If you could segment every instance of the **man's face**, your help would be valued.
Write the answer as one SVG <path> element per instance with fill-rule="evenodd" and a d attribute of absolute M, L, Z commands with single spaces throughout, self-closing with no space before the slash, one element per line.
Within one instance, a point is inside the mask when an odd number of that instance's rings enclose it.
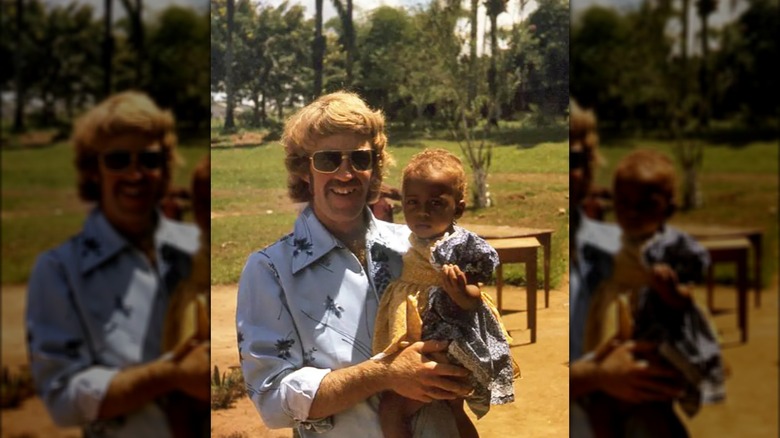
<path fill-rule="evenodd" d="M 590 187 L 592 180 L 592 170 L 589 165 L 591 161 L 588 150 L 584 146 L 580 138 L 572 138 L 570 145 L 570 190 L 571 202 L 574 207 L 579 206 L 586 196 Z"/>
<path fill-rule="evenodd" d="M 114 224 L 127 223 L 131 221 L 147 221 L 151 218 L 167 186 L 169 175 L 166 156 L 158 140 L 138 133 L 129 133 L 107 138 L 104 143 L 104 148 L 99 157 L 98 177 L 100 186 L 100 208 L 109 221 Z"/>
<path fill-rule="evenodd" d="M 373 166 L 368 166 L 367 170 L 362 170 L 364 162 L 353 162 L 353 158 L 360 158 L 356 156 L 351 156 L 351 152 L 358 150 L 371 151 L 371 146 L 367 137 L 353 133 L 341 133 L 322 138 L 317 143 L 317 151 L 335 151 L 343 153 L 341 157 L 329 162 L 338 166 L 332 173 L 325 173 L 320 170 L 332 170 L 325 167 L 318 170 L 314 159 L 310 160 L 309 174 L 304 179 L 309 183 L 312 196 L 312 206 L 317 217 L 330 231 L 337 230 L 344 231 L 352 229 L 362 224 L 362 215 L 366 206 Z"/>
<path fill-rule="evenodd" d="M 466 204 L 463 200 L 456 201 L 452 191 L 455 183 L 453 176 L 439 172 L 424 177 L 416 176 L 410 176 L 405 179 L 403 187 L 403 209 L 406 222 L 411 231 L 418 237 L 426 239 L 438 237 L 451 230 L 454 220 L 460 217 Z"/>

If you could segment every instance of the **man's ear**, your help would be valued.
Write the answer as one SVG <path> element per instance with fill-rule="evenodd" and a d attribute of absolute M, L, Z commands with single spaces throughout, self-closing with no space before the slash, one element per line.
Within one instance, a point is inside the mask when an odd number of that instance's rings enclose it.
<path fill-rule="evenodd" d="M 461 201 L 458 201 L 455 207 L 455 219 L 459 219 L 463 214 L 465 210 L 466 204 L 464 200 L 459 200 Z"/>

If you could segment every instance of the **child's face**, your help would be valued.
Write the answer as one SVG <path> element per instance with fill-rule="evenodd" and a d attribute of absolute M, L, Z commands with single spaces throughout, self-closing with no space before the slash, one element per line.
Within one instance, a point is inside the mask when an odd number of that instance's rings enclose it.
<path fill-rule="evenodd" d="M 653 234 L 660 229 L 668 217 L 670 209 L 670 202 L 666 195 L 648 189 L 647 185 L 637 181 L 624 181 L 617 183 L 614 192 L 614 207 L 617 220 L 623 232 L 632 238 L 642 238 Z"/>
<path fill-rule="evenodd" d="M 427 239 L 442 236 L 446 231 L 451 231 L 454 220 L 461 216 L 465 207 L 464 200 L 456 201 L 453 194 L 455 182 L 453 176 L 438 172 L 424 176 L 413 175 L 406 178 L 403 185 L 403 209 L 407 225 L 417 237 Z"/>

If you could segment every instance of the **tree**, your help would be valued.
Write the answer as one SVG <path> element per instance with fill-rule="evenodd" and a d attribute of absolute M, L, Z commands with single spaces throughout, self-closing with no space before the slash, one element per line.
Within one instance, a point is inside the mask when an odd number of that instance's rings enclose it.
<path fill-rule="evenodd" d="M 234 16 L 235 4 L 234 0 L 227 0 L 227 27 L 226 46 L 225 69 L 225 84 L 227 99 L 226 113 L 225 122 L 223 128 L 223 132 L 230 132 L 235 129 L 234 115 L 235 101 L 235 93 L 236 89 L 233 77 L 233 46 Z"/>
<path fill-rule="evenodd" d="M 323 0 L 315 0 L 315 32 L 312 44 L 312 66 L 314 73 L 314 77 L 312 95 L 312 100 L 316 99 L 322 92 L 323 80 L 323 62 L 326 46 L 326 40 L 322 33 L 323 23 Z"/>
<path fill-rule="evenodd" d="M 500 109 L 498 99 L 498 81 L 497 58 L 499 57 L 497 19 L 500 14 L 506 11 L 506 4 L 507 0 L 485 0 L 486 12 L 490 20 L 491 25 L 490 40 L 491 53 L 490 60 L 490 66 L 488 72 L 488 86 L 490 99 L 489 108 L 489 124 L 497 124 L 500 113 Z"/>

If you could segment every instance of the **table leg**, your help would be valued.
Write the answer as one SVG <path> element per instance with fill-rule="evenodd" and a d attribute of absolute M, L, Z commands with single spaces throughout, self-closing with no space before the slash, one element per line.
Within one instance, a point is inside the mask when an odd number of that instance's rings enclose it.
<path fill-rule="evenodd" d="M 533 261 L 529 261 L 525 263 L 526 269 L 526 282 L 527 296 L 528 318 L 528 327 L 531 331 L 531 343 L 536 343 L 537 311 L 537 268 L 535 258 L 535 256 Z"/>
<path fill-rule="evenodd" d="M 748 339 L 747 303 L 747 293 L 748 289 L 747 272 L 747 255 L 737 260 L 737 276 L 738 298 L 738 322 L 741 332 L 741 342 L 746 343 Z"/>
<path fill-rule="evenodd" d="M 545 308 L 549 307 L 550 272 L 551 244 L 551 234 L 544 234 L 537 237 L 543 249 L 543 276 L 544 280 L 545 302 Z"/>
<path fill-rule="evenodd" d="M 761 284 L 762 280 L 761 276 L 762 268 L 761 264 L 762 262 L 762 238 L 761 234 L 754 234 L 748 237 L 753 248 L 754 272 L 754 286 L 756 295 L 755 296 L 755 306 L 760 308 L 761 302 L 760 296 L 761 290 Z"/>
<path fill-rule="evenodd" d="M 496 280 L 497 302 L 497 307 L 500 315 L 502 311 L 502 296 L 503 280 L 503 276 L 502 263 L 498 263 L 496 270 Z"/>

